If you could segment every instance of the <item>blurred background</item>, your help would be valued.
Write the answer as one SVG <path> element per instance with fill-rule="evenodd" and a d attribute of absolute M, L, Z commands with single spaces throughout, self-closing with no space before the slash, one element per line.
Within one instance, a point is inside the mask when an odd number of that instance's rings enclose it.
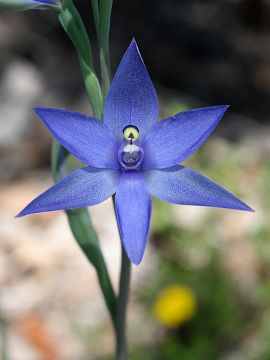
<path fill-rule="evenodd" d="M 129 307 L 129 339 L 131 360 L 270 360 L 270 224 L 269 220 L 270 198 L 270 4 L 268 0 L 141 0 L 133 1 L 115 0 L 112 17 L 111 44 L 113 71 L 118 64 L 132 37 L 136 39 L 159 96 L 161 118 L 189 108 L 230 103 L 230 108 L 213 135 L 185 164 L 208 176 L 233 192 L 257 211 L 250 214 L 227 210 L 171 205 L 154 200 L 151 236 L 142 265 L 133 268 L 132 289 Z M 1 352 L 6 347 L 10 360 L 111 360 L 114 346 L 112 328 L 97 284 L 95 272 L 89 265 L 70 234 L 64 214 L 60 212 L 36 215 L 21 219 L 13 218 L 27 203 L 52 184 L 49 167 L 51 137 L 32 110 L 36 106 L 65 108 L 90 113 L 81 78 L 75 52 L 58 23 L 56 15 L 48 11 L 30 11 L 22 13 L 0 13 L 0 276 L 0 294 Z M 120 248 L 111 201 L 89 209 L 99 235 L 115 288 L 118 283 Z M 75 0 L 93 40 L 95 47 L 93 22 L 88 1 Z"/>

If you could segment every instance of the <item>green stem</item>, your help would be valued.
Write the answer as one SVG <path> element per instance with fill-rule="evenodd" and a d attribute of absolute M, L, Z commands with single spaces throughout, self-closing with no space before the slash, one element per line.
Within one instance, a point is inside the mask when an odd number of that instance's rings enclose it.
<path fill-rule="evenodd" d="M 104 101 L 106 99 L 109 88 L 110 87 L 111 79 L 110 55 L 109 42 L 110 22 L 113 0 L 92 0 L 92 5 L 95 24 L 98 42 L 99 50 L 100 61 L 102 81 L 102 89 Z"/>
<path fill-rule="evenodd" d="M 117 360 L 127 360 L 126 335 L 126 322 L 127 306 L 129 293 L 131 266 L 130 260 L 129 260 L 122 245 L 122 254 L 121 269 L 119 289 L 119 293 L 117 301 L 116 322 L 116 348 Z"/>
<path fill-rule="evenodd" d="M 93 112 L 94 116 L 101 120 L 103 103 L 101 90 L 97 76 L 93 65 L 92 50 L 90 41 L 87 32 L 83 23 L 81 17 L 76 8 L 73 4 L 71 0 L 66 0 L 61 8 L 59 9 L 58 14 L 59 20 L 63 28 L 73 43 L 78 53 L 81 71 L 88 96 Z"/>

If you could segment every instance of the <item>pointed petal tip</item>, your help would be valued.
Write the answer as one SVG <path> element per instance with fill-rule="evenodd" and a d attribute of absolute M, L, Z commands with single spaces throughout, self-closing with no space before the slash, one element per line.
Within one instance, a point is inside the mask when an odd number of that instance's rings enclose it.
<path fill-rule="evenodd" d="M 129 51 L 133 51 L 138 54 L 142 61 L 143 61 L 138 45 L 134 37 L 133 37 L 128 48 L 126 52 L 127 54 Z"/>
<path fill-rule="evenodd" d="M 26 216 L 29 215 L 38 213 L 40 211 L 31 211 L 31 206 L 29 206 L 33 203 L 31 201 L 27 206 L 20 211 L 15 217 L 16 218 L 21 218 Z"/>
<path fill-rule="evenodd" d="M 255 213 L 256 211 L 255 210 L 244 203 L 243 204 L 243 208 L 242 208 L 238 210 L 246 211 L 251 213 Z"/>
<path fill-rule="evenodd" d="M 238 198 L 233 195 L 233 196 L 237 202 L 233 205 L 221 207 L 220 205 L 219 208 L 222 208 L 230 210 L 243 211 L 253 213 L 256 211 L 250 207 Z"/>
<path fill-rule="evenodd" d="M 34 107 L 33 109 L 38 115 L 39 113 L 39 111 L 43 108 L 38 107 Z"/>
<path fill-rule="evenodd" d="M 52 110 L 55 110 L 51 108 L 36 107 L 35 106 L 34 111 L 40 116 L 45 112 Z"/>
<path fill-rule="evenodd" d="M 65 109 L 59 108 L 55 108 L 39 107 L 35 107 L 34 110 L 40 117 L 46 113 L 51 112 L 56 112 L 54 113 L 61 112 L 68 114 L 70 113 L 73 114 L 73 113 L 76 114 L 76 112 L 72 111 L 69 111 Z M 77 114 L 81 114 L 79 113 L 77 111 Z"/>
<path fill-rule="evenodd" d="M 137 266 L 140 265 L 143 256 L 137 257 L 135 257 L 127 255 L 130 260 L 132 263 L 133 264 Z"/>
<path fill-rule="evenodd" d="M 47 108 L 35 107 L 34 110 L 39 117 L 40 117 L 43 122 L 44 120 L 42 117 L 44 114 L 45 113 L 49 110 L 53 110 L 49 108 Z"/>
<path fill-rule="evenodd" d="M 136 41 L 134 37 L 133 37 L 125 53 L 125 55 L 129 53 L 130 53 L 134 56 L 138 56 L 140 60 L 144 65 L 145 66 L 142 56 L 140 52 L 140 50 Z"/>
<path fill-rule="evenodd" d="M 134 250 L 135 249 L 126 242 L 122 242 L 125 252 L 131 263 L 137 266 L 141 263 L 144 256 L 146 247 L 146 242 L 145 244 L 138 252 L 138 249 Z M 149 229 L 148 232 L 147 239 L 148 241 L 149 233 Z"/>
<path fill-rule="evenodd" d="M 222 112 L 222 116 L 230 106 L 231 105 L 225 104 L 223 105 L 218 105 L 210 107 L 211 108 L 214 110 L 214 109 L 218 109 Z"/>
<path fill-rule="evenodd" d="M 224 108 L 224 112 L 232 105 L 225 104 L 226 105 L 220 105 Z"/>
<path fill-rule="evenodd" d="M 221 112 L 220 113 L 221 118 L 223 115 L 227 110 L 230 106 L 231 105 L 225 104 L 221 105 L 217 105 L 206 107 L 195 109 L 194 110 L 208 110 L 206 109 L 214 111 L 217 113 Z M 194 109 L 190 109 L 192 110 Z"/>
<path fill-rule="evenodd" d="M 142 262 L 143 257 L 145 253 L 146 243 L 145 246 L 139 251 L 134 251 L 134 249 L 126 243 L 123 243 L 123 246 L 125 250 L 125 252 L 127 256 L 131 262 L 133 264 L 137 266 Z M 148 240 L 148 235 L 147 238 Z"/>
<path fill-rule="evenodd" d="M 230 208 L 228 209 L 243 211 L 253 213 L 256 211 L 253 209 L 244 202 L 238 198 L 234 196 L 238 203 L 237 202 L 234 208 L 233 206 Z"/>
<path fill-rule="evenodd" d="M 141 261 L 142 260 L 138 261 L 131 261 L 133 265 L 138 266 L 140 265 Z"/>
<path fill-rule="evenodd" d="M 136 43 L 135 37 L 133 37 L 130 44 L 132 44 L 137 46 L 137 41 Z"/>
<path fill-rule="evenodd" d="M 121 241 L 125 252 L 128 258 L 132 264 L 138 266 L 142 261 L 145 251 L 145 245 L 141 251 L 134 251 L 134 250 L 127 242 L 122 240 L 123 236 L 122 232 L 121 235 Z"/>
<path fill-rule="evenodd" d="M 23 217 L 27 215 L 28 215 L 27 211 L 24 211 L 27 209 L 24 209 L 20 211 L 15 217 L 16 218 L 14 219 Z"/>
<path fill-rule="evenodd" d="M 226 104 L 220 106 L 223 107 L 225 111 L 232 105 Z"/>

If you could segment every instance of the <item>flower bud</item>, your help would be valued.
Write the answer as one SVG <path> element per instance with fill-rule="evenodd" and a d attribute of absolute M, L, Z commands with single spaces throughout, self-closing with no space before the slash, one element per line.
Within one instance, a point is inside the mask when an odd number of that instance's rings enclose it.
<path fill-rule="evenodd" d="M 0 10 L 21 11 L 31 9 L 39 8 L 43 8 L 47 6 L 56 6 L 58 5 L 57 0 L 0 0 Z"/>

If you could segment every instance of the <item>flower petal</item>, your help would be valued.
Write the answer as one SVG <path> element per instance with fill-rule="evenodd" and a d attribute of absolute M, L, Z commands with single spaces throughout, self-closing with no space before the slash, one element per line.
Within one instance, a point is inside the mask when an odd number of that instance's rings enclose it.
<path fill-rule="evenodd" d="M 52 0 L 34 0 L 34 2 L 44 4 L 52 5 L 56 5 L 56 1 Z"/>
<path fill-rule="evenodd" d="M 154 196 L 162 200 L 177 204 L 226 208 L 249 211 L 254 211 L 235 196 L 206 177 L 190 169 L 179 165 L 170 168 L 159 170 L 147 170 L 143 172 L 146 183 L 150 193 Z"/>
<path fill-rule="evenodd" d="M 164 168 L 172 166 L 186 159 L 191 155 L 205 142 L 220 120 L 228 107 L 227 105 L 220 106 L 208 107 L 190 110 L 175 115 L 175 116 L 162 121 L 155 125 L 147 135 L 145 139 L 144 148 L 145 152 L 144 165 L 143 163 L 144 168 Z"/>
<path fill-rule="evenodd" d="M 20 11 L 37 8 L 47 6 L 45 5 L 53 6 L 57 6 L 57 5 L 56 1 L 52 0 L 0 0 L 0 9 L 15 11 Z"/>
<path fill-rule="evenodd" d="M 116 192 L 119 181 L 120 175 L 119 171 L 115 170 L 102 170 L 89 167 L 85 167 L 75 171 L 64 178 L 50 188 L 35 199 L 20 212 L 16 217 L 21 217 L 29 214 L 59 210 L 64 210 L 84 207 L 98 204 L 104 201 Z"/>
<path fill-rule="evenodd" d="M 144 253 L 150 229 L 151 209 L 151 200 L 150 195 L 146 187 L 142 174 L 139 172 L 134 171 L 134 172 L 129 171 L 127 172 L 123 172 L 120 179 L 119 187 L 116 193 L 115 199 L 116 213 L 122 241 L 127 255 L 132 262 L 137 265 L 140 263 Z"/>
<path fill-rule="evenodd" d="M 126 52 L 118 68 L 110 89 L 104 108 L 104 122 L 112 129 L 119 139 L 123 139 L 123 130 L 126 126 L 131 125 L 136 126 L 139 130 L 141 139 L 157 121 L 158 115 L 158 102 L 155 90 L 138 49 L 136 42 L 133 40 Z"/>
<path fill-rule="evenodd" d="M 112 132 L 102 121 L 91 118 L 79 113 L 58 109 L 53 109 L 39 108 L 35 110 L 49 130 L 62 145 L 81 161 L 98 168 L 110 168 L 115 169 L 119 168 L 117 153 L 118 153 L 119 144 L 116 138 Z"/>

